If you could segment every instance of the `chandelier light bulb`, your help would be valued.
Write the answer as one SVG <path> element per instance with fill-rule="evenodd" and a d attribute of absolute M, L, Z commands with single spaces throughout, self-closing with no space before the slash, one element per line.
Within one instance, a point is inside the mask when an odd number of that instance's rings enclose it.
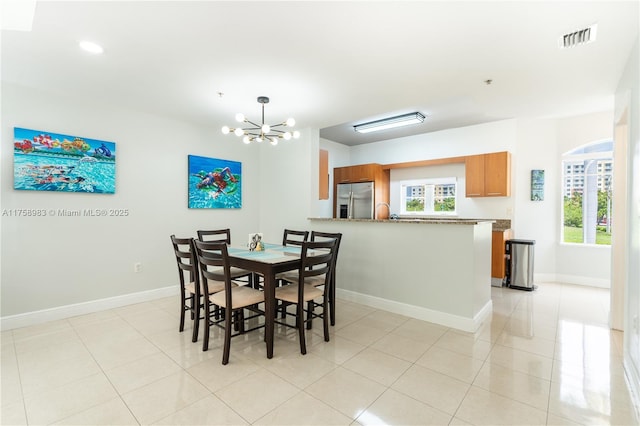
<path fill-rule="evenodd" d="M 295 126 L 295 119 L 293 118 L 288 118 L 285 123 L 287 125 L 285 126 L 291 127 Z"/>
<path fill-rule="evenodd" d="M 249 144 L 251 141 L 251 139 L 249 138 L 250 137 L 245 135 L 243 139 L 243 141 L 245 144 Z"/>
<path fill-rule="evenodd" d="M 293 132 L 293 138 L 296 139 L 300 138 L 301 135 L 299 131 L 298 132 L 297 130 Z"/>
<path fill-rule="evenodd" d="M 243 135 L 244 135 L 244 130 L 240 128 L 236 128 L 234 131 L 234 134 L 239 137 Z"/>
<path fill-rule="evenodd" d="M 222 129 L 222 133 L 226 135 L 230 133 L 230 128 L 227 126 L 223 126 Z"/>
<path fill-rule="evenodd" d="M 267 124 L 263 124 L 261 127 L 262 133 L 265 134 L 269 133 L 271 129 L 271 127 Z"/>
<path fill-rule="evenodd" d="M 272 139 L 271 137 L 271 145 L 276 146 L 278 143 L 278 139 L 277 137 L 273 137 Z"/>
<path fill-rule="evenodd" d="M 261 143 L 263 140 L 261 136 L 257 136 L 255 139 L 256 142 Z"/>
<path fill-rule="evenodd" d="M 237 113 L 235 116 L 236 121 L 240 122 L 244 122 L 245 121 L 245 117 L 244 114 L 240 113 Z"/>
<path fill-rule="evenodd" d="M 286 132 L 283 134 L 283 138 L 286 140 L 290 140 L 292 136 L 290 132 Z"/>

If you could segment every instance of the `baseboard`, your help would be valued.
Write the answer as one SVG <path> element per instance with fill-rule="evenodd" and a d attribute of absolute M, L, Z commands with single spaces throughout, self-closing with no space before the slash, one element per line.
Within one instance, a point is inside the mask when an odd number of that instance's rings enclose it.
<path fill-rule="evenodd" d="M 153 300 L 161 298 L 173 296 L 178 294 L 178 286 L 168 287 L 130 294 L 91 301 L 21 314 L 3 317 L 0 318 L 0 330 L 4 331 L 38 324 L 50 321 L 64 319 L 72 317 L 101 311 L 114 308 Z"/>
<path fill-rule="evenodd" d="M 548 281 L 552 281 L 560 283 L 565 283 L 593 287 L 610 289 L 611 286 L 610 279 L 601 279 L 581 276 L 569 275 L 555 274 L 555 278 Z"/>
<path fill-rule="evenodd" d="M 490 299 L 483 307 L 473 318 L 464 317 L 413 305 L 403 303 L 342 289 L 336 289 L 336 294 L 338 298 L 358 303 L 375 308 L 410 317 L 442 325 L 467 332 L 475 332 L 480 326 L 492 313 L 492 302 Z"/>

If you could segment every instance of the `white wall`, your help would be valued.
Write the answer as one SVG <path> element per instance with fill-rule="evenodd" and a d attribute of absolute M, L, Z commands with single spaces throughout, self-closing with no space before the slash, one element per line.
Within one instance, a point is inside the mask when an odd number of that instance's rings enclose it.
<path fill-rule="evenodd" d="M 218 129 L 199 128 L 189 124 L 100 103 L 90 104 L 72 98 L 53 95 L 2 83 L 2 154 L 0 166 L 2 177 L 1 203 L 3 209 L 19 209 L 23 208 L 56 209 L 120 208 L 129 210 L 129 217 L 1 217 L 2 240 L 1 311 L 3 317 L 136 293 L 176 287 L 176 269 L 169 238 L 172 233 L 181 236 L 194 236 L 197 229 L 231 227 L 233 242 L 243 242 L 247 234 L 259 228 L 261 166 L 258 149 L 225 139 Z M 111 195 L 13 190 L 13 126 L 113 141 L 117 144 L 116 193 Z M 189 154 L 242 161 L 243 207 L 236 210 L 196 210 L 187 208 L 187 158 Z M 133 262 L 142 262 L 143 273 L 133 273 Z"/>
<path fill-rule="evenodd" d="M 318 200 L 316 196 L 313 202 L 311 217 L 333 217 L 333 169 L 337 167 L 344 167 L 352 164 L 350 157 L 350 148 L 351 147 L 321 138 L 319 140 L 319 149 L 323 149 L 329 152 L 328 160 L 329 180 L 329 200 Z"/>
<path fill-rule="evenodd" d="M 260 147 L 261 178 L 259 184 L 259 198 L 260 220 L 259 227 L 256 231 L 263 232 L 265 241 L 276 242 L 281 242 L 284 228 L 295 229 L 307 229 L 307 219 L 311 214 L 312 205 L 311 200 L 318 198 L 318 132 L 305 128 L 300 139 L 280 142 L 276 147 L 266 144 Z"/>
<path fill-rule="evenodd" d="M 639 397 L 640 393 L 640 328 L 638 324 L 638 319 L 640 315 L 640 83 L 638 79 L 640 72 L 640 39 L 637 39 L 616 90 L 615 107 L 615 118 L 616 122 L 621 119 L 626 111 L 628 133 L 627 156 L 627 181 L 629 185 L 627 193 L 627 204 L 628 208 L 626 214 L 627 221 L 626 260 L 626 279 L 624 332 L 624 349 L 625 369 L 634 390 L 636 408 L 640 405 Z"/>

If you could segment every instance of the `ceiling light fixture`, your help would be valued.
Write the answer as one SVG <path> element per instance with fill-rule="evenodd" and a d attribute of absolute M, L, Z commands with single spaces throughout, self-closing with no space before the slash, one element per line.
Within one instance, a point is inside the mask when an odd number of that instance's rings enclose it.
<path fill-rule="evenodd" d="M 418 112 L 387 118 L 354 126 L 354 131 L 361 133 L 368 133 L 388 129 L 422 123 L 426 117 L 422 113 Z"/>
<path fill-rule="evenodd" d="M 269 98 L 265 96 L 259 96 L 256 101 L 262 105 L 262 120 L 260 125 L 249 120 L 241 113 L 236 114 L 236 121 L 243 123 L 248 123 L 255 127 L 241 128 L 234 128 L 227 126 L 222 126 L 222 133 L 225 134 L 233 133 L 238 136 L 243 138 L 243 142 L 247 144 L 251 143 L 252 141 L 261 142 L 268 139 L 272 145 L 277 145 L 279 139 L 290 140 L 292 137 L 297 139 L 301 136 L 298 130 L 291 132 L 287 130 L 278 129 L 278 127 L 292 127 L 296 124 L 294 118 L 289 118 L 285 121 L 280 123 L 271 125 L 265 124 L 264 115 L 264 108 L 265 104 L 269 103 Z"/>

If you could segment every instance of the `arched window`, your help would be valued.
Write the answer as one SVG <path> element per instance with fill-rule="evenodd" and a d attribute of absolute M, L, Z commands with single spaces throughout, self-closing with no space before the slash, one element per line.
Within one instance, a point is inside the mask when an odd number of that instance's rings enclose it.
<path fill-rule="evenodd" d="M 562 242 L 569 243 L 611 245 L 611 224 L 613 160 L 613 141 L 609 140 L 591 143 L 580 147 L 562 155 L 563 220 Z"/>

